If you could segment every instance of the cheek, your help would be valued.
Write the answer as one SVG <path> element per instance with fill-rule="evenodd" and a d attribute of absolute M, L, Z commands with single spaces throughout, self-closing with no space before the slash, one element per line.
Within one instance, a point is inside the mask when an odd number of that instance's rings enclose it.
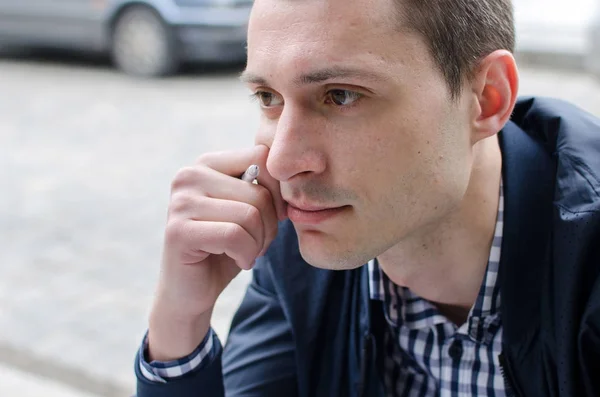
<path fill-rule="evenodd" d="M 395 121 L 396 129 L 394 135 L 389 137 L 388 141 L 397 143 L 393 149 L 402 159 L 405 166 L 417 175 L 428 174 L 433 177 L 439 174 L 446 174 L 446 168 L 455 168 L 462 163 L 465 155 L 469 153 L 470 143 L 468 127 L 464 121 L 463 112 L 448 104 L 448 98 L 439 99 L 431 97 L 427 106 L 422 105 L 421 101 L 412 103 L 412 107 L 404 109 L 402 113 L 406 117 L 400 117 Z"/>
<path fill-rule="evenodd" d="M 365 149 L 371 161 L 367 165 L 370 171 L 363 180 L 362 190 L 369 202 L 389 210 L 400 211 L 407 217 L 420 216 L 419 212 L 440 209 L 453 205 L 464 192 L 468 183 L 470 150 L 469 146 L 468 133 L 462 133 L 465 127 L 453 121 L 453 117 L 440 110 L 437 114 L 412 111 L 408 113 L 413 117 L 398 117 L 387 123 L 379 123 L 377 133 Z"/>
<path fill-rule="evenodd" d="M 414 121 L 407 122 L 398 118 L 392 111 L 378 112 L 377 117 L 370 117 L 347 124 L 342 129 L 339 123 L 327 131 L 328 151 L 331 159 L 330 164 L 330 174 L 334 179 L 333 183 L 345 186 L 353 190 L 366 206 L 385 204 L 389 200 L 388 195 L 390 190 L 406 186 L 405 180 L 419 168 L 419 163 L 426 155 L 421 148 L 420 136 L 416 131 L 420 130 L 414 125 Z"/>

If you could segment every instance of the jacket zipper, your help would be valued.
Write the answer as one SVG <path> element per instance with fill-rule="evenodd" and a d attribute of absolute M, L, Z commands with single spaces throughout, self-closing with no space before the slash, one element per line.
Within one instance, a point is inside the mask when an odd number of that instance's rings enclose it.
<path fill-rule="evenodd" d="M 516 389 L 511 367 L 508 360 L 504 354 L 505 353 L 501 353 L 498 357 L 500 366 L 500 372 L 503 378 L 505 387 L 506 395 L 508 397 L 520 397 L 520 393 Z"/>

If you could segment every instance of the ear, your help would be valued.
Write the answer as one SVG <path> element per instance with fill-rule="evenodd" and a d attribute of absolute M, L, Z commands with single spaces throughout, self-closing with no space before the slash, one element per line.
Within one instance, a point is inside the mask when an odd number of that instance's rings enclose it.
<path fill-rule="evenodd" d="M 509 120 L 516 102 L 519 82 L 518 72 L 515 60 L 512 54 L 505 50 L 497 50 L 487 56 L 480 62 L 473 78 L 471 87 L 474 100 L 472 127 L 473 134 L 472 139 L 473 144 L 478 141 L 497 134 Z"/>

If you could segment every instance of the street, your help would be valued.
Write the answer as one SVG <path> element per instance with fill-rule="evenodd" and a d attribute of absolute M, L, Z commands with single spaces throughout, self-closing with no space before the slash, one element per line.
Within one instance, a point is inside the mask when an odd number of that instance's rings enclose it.
<path fill-rule="evenodd" d="M 203 152 L 241 148 L 252 144 L 259 118 L 258 105 L 249 99 L 249 92 L 237 79 L 237 71 L 189 73 L 169 79 L 141 81 L 127 77 L 106 66 L 97 67 L 75 61 L 44 63 L 26 58 L 0 58 L 0 261 L 0 363 L 52 379 L 99 396 L 127 396 L 134 391 L 133 358 L 146 328 L 147 315 L 157 277 L 170 181 L 178 169 L 193 162 Z M 600 116 L 600 82 L 592 77 L 572 72 L 521 68 L 521 94 L 560 97 L 573 102 Z M 228 288 L 215 311 L 215 327 L 224 342 L 232 315 L 252 274 L 244 271 Z"/>

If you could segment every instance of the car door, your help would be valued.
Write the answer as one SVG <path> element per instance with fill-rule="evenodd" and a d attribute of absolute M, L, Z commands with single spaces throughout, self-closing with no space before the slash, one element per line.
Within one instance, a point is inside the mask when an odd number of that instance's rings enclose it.
<path fill-rule="evenodd" d="M 42 33 L 35 24 L 36 4 L 39 0 L 0 0 L 0 39 L 11 41 L 30 40 L 36 37 L 40 37 Z"/>
<path fill-rule="evenodd" d="M 103 38 L 103 16 L 109 0 L 0 0 L 0 35 L 10 35 L 26 39 L 33 44 L 51 45 L 62 47 L 81 47 L 93 49 L 100 45 Z"/>

